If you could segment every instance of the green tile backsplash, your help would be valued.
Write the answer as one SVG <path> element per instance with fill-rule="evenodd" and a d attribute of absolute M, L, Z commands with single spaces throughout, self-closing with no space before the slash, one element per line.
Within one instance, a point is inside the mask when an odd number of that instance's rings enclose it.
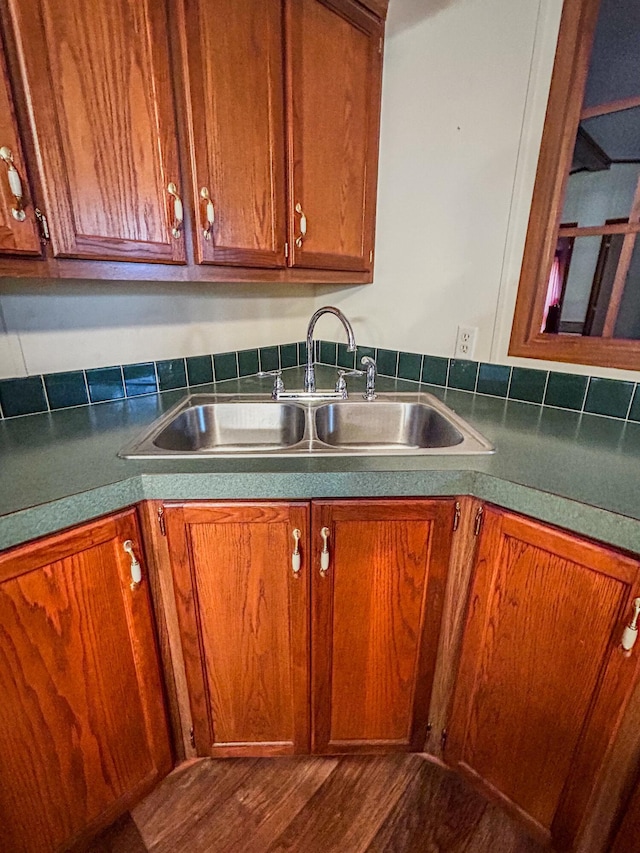
<path fill-rule="evenodd" d="M 542 403 L 545 389 L 548 377 L 547 371 L 515 367 L 512 370 L 511 381 L 508 394 L 509 398 L 521 401 L 536 403 Z"/>
<path fill-rule="evenodd" d="M 349 353 L 344 342 L 316 341 L 316 358 L 319 363 L 349 369 L 362 369 L 361 360 L 364 354 L 374 358 L 380 375 L 420 383 L 452 388 L 557 408 L 640 422 L 640 384 L 636 383 L 517 367 L 452 359 L 423 354 L 359 346 L 356 353 Z M 261 371 L 305 365 L 307 348 L 303 341 L 274 346 L 105 368 L 97 368 L 22 378 L 0 380 L 0 418 L 7 418 L 181 388 L 196 387 L 212 382 L 254 375 Z"/>
<path fill-rule="evenodd" d="M 86 405 L 88 401 L 88 393 L 84 371 L 73 371 L 54 374 L 48 374 L 43 377 L 50 408 L 55 409 Z"/>
<path fill-rule="evenodd" d="M 589 379 L 585 376 L 551 372 L 549 376 L 544 401 L 546 405 L 578 411 L 582 410 L 585 399 L 585 394 Z"/>

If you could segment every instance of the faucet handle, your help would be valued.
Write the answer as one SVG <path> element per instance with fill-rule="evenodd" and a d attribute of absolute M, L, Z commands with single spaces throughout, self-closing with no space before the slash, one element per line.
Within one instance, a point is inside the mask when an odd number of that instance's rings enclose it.
<path fill-rule="evenodd" d="M 274 377 L 274 382 L 271 395 L 274 400 L 277 400 L 281 394 L 285 391 L 285 386 L 282 378 L 282 370 L 279 369 L 271 371 L 261 371 L 256 375 L 261 378 L 268 377 Z"/>
<path fill-rule="evenodd" d="M 364 372 L 358 369 L 350 370 L 338 369 L 338 379 L 336 383 L 335 390 L 336 392 L 341 394 L 344 399 L 348 397 L 345 378 L 349 376 L 360 376 L 364 375 Z"/>

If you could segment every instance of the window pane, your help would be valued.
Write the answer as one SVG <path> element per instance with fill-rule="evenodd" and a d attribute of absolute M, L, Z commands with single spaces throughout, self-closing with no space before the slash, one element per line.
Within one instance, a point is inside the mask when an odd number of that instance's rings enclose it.
<path fill-rule="evenodd" d="M 640 4 L 635 0 L 602 0 L 596 31 L 584 101 L 584 106 L 594 106 L 621 99 L 640 96 L 640 76 L 638 72 L 638 58 L 640 54 Z"/>
<path fill-rule="evenodd" d="M 632 108 L 587 119 L 581 122 L 581 127 L 604 152 L 611 161 L 628 160 L 640 160 L 640 107 Z M 640 55 L 638 61 L 638 72 L 640 78 Z"/>
<path fill-rule="evenodd" d="M 559 332 L 582 334 L 586 317 L 589 300 L 601 250 L 603 237 L 580 237 L 575 239 L 573 246 L 560 313 Z"/>
<path fill-rule="evenodd" d="M 568 179 L 561 223 L 576 223 L 580 226 L 596 226 L 603 225 L 610 219 L 628 219 L 640 174 L 640 164 L 632 164 L 613 164 L 607 169 L 599 171 L 581 171 L 571 174 Z"/>
<path fill-rule="evenodd" d="M 618 338 L 640 340 L 640 237 L 636 241 L 624 287 L 614 327 L 613 337 Z"/>
<path fill-rule="evenodd" d="M 559 239 L 549 287 L 548 308 L 543 331 L 563 334 L 640 340 L 640 237 L 613 234 L 609 235 Z"/>

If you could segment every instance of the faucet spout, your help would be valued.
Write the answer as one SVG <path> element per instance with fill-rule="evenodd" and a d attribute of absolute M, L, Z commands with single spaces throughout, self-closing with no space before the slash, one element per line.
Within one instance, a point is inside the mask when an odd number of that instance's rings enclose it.
<path fill-rule="evenodd" d="M 330 306 L 326 306 L 317 310 L 310 319 L 307 331 L 306 344 L 306 363 L 304 383 L 304 388 L 305 392 L 311 393 L 315 392 L 314 343 L 313 336 L 314 330 L 318 319 L 324 314 L 329 313 L 335 315 L 341 322 L 347 335 L 349 352 L 354 352 L 356 348 L 355 338 L 352 326 L 343 313 L 337 308 Z"/>

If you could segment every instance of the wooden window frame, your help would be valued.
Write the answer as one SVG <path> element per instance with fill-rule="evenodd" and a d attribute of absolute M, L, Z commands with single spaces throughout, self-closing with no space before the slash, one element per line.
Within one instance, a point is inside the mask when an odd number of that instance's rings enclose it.
<path fill-rule="evenodd" d="M 640 370 L 640 341 L 619 339 L 561 335 L 541 332 L 541 327 L 548 282 L 552 267 L 577 129 L 582 117 L 582 101 L 588 72 L 595 29 L 601 0 L 565 0 L 538 164 L 519 287 L 509 348 L 509 355 L 543 360 Z M 594 229 L 572 229 L 585 236 L 587 232 L 608 233 L 607 225 Z M 621 109 L 617 103 L 591 109 L 612 111 Z M 632 219 L 624 231 L 637 232 L 640 228 Z"/>

